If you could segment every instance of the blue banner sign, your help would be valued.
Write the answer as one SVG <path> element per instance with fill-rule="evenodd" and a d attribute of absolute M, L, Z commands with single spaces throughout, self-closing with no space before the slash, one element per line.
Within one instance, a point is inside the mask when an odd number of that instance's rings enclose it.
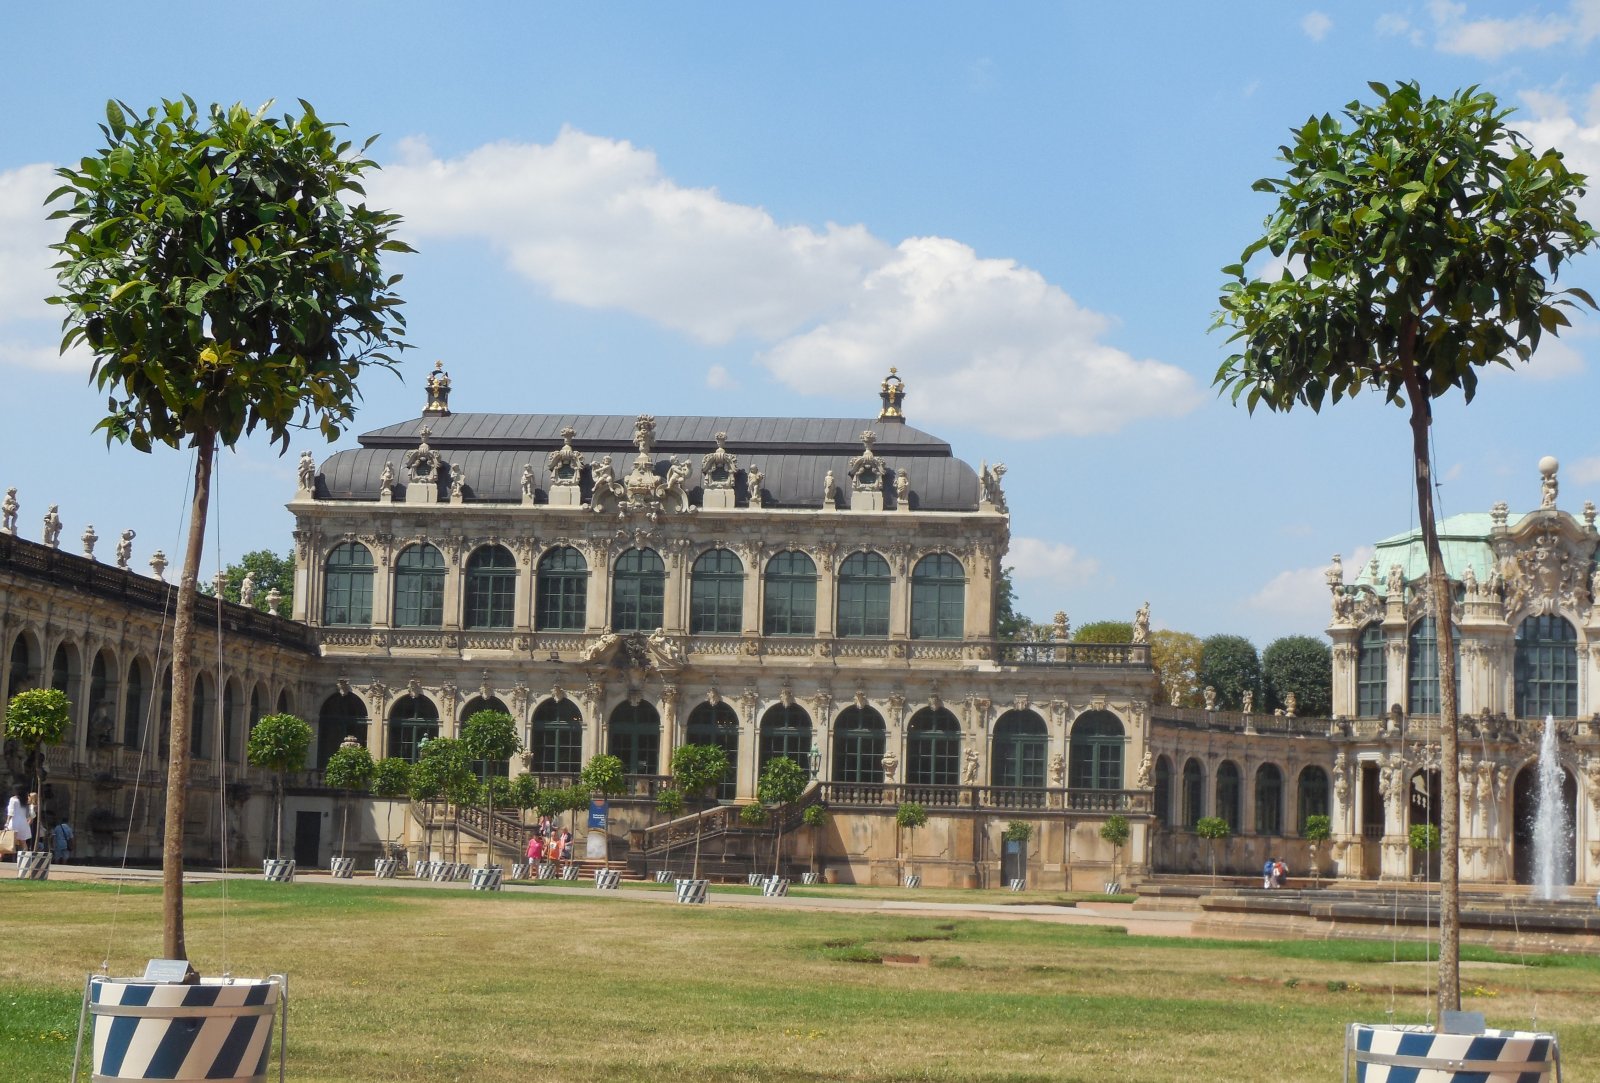
<path fill-rule="evenodd" d="M 607 829 L 608 803 L 605 796 L 595 796 L 591 798 L 588 816 L 588 828 L 592 830 L 603 830 Z"/>

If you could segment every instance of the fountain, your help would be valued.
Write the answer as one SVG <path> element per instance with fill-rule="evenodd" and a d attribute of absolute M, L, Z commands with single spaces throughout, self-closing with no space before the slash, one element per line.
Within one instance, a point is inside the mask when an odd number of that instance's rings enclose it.
<path fill-rule="evenodd" d="M 1564 805 L 1564 776 L 1560 765 L 1557 730 L 1552 716 L 1547 715 L 1540 747 L 1532 838 L 1533 850 L 1532 868 L 1536 899 L 1553 900 L 1563 897 L 1572 872 L 1568 865 L 1569 845 L 1566 809 Z"/>

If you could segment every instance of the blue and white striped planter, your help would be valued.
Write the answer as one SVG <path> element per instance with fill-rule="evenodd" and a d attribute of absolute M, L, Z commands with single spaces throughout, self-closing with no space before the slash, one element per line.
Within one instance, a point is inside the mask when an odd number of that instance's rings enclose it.
<path fill-rule="evenodd" d="M 353 878 L 355 858 L 335 858 L 331 859 L 330 865 L 331 877 L 336 878 L 349 879 Z"/>
<path fill-rule="evenodd" d="M 774 876 L 765 878 L 762 882 L 762 896 L 767 897 L 786 897 L 790 884 L 790 879 Z"/>
<path fill-rule="evenodd" d="M 418 862 L 414 865 L 412 870 L 413 874 L 416 879 L 432 879 L 433 869 L 437 863 L 430 860 L 423 860 Z"/>
<path fill-rule="evenodd" d="M 453 867 L 453 879 L 459 882 L 468 880 L 474 871 L 473 867 L 465 863 L 456 863 Z"/>
<path fill-rule="evenodd" d="M 196 985 L 95 977 L 90 980 L 89 1010 L 93 1016 L 93 1080 L 266 1080 L 274 1017 L 282 998 L 282 979 L 208 979 Z"/>
<path fill-rule="evenodd" d="M 594 886 L 598 890 L 615 890 L 619 888 L 620 878 L 620 871 L 608 868 L 596 869 Z"/>
<path fill-rule="evenodd" d="M 577 864 L 573 863 L 562 866 L 561 875 L 561 879 L 565 881 L 577 881 L 581 870 Z"/>
<path fill-rule="evenodd" d="M 472 869 L 470 873 L 470 886 L 472 890 L 491 891 L 498 891 L 502 890 L 503 876 L 502 868 L 496 864 L 488 867 Z"/>
<path fill-rule="evenodd" d="M 453 864 L 441 861 L 430 862 L 429 878 L 433 881 L 438 882 L 447 881 L 453 878 L 454 870 Z"/>
<path fill-rule="evenodd" d="M 920 888 L 922 879 L 919 874 L 907 874 L 904 881 L 905 888 Z"/>
<path fill-rule="evenodd" d="M 1419 1026 L 1351 1024 L 1347 1029 L 1345 1057 L 1347 1069 L 1353 1056 L 1357 1083 L 1544 1083 L 1559 1076 L 1559 1046 L 1554 1034 L 1489 1029 L 1479 1034 L 1436 1033 L 1431 1027 Z"/>
<path fill-rule="evenodd" d="M 529 863 L 513 863 L 510 878 L 514 880 L 521 880 L 528 879 L 531 866 Z"/>
<path fill-rule="evenodd" d="M 17 879 L 48 880 L 53 856 L 49 851 L 17 851 Z"/>
<path fill-rule="evenodd" d="M 1111 895 L 1122 894 L 1122 889 L 1120 882 L 1114 880 L 1103 883 L 1103 894 Z"/>
<path fill-rule="evenodd" d="M 1026 887 L 1026 881 L 1022 878 L 1014 878 L 1009 881 L 1009 890 L 1015 893 L 1024 891 Z"/>
<path fill-rule="evenodd" d="M 704 879 L 680 879 L 676 880 L 676 898 L 679 903 L 696 904 L 702 904 L 706 903 L 708 881 Z"/>
<path fill-rule="evenodd" d="M 764 882 L 765 876 L 760 873 L 749 873 L 747 876 L 747 886 L 759 886 Z"/>
<path fill-rule="evenodd" d="M 674 874 L 667 870 L 658 870 L 654 875 L 654 882 L 660 884 L 671 883 L 674 879 Z"/>
<path fill-rule="evenodd" d="M 537 878 L 541 880 L 552 879 L 557 876 L 557 867 L 554 862 L 544 861 L 538 865 Z"/>
<path fill-rule="evenodd" d="M 374 878 L 379 879 L 395 878 L 398 870 L 398 862 L 392 858 L 380 858 L 374 860 Z"/>
<path fill-rule="evenodd" d="M 820 882 L 820 878 L 818 874 L 813 872 L 803 872 L 801 878 L 802 885 L 814 885 Z"/>
<path fill-rule="evenodd" d="M 291 859 L 265 859 L 263 863 L 263 871 L 265 880 L 272 882 L 292 882 L 294 879 L 296 863 Z"/>

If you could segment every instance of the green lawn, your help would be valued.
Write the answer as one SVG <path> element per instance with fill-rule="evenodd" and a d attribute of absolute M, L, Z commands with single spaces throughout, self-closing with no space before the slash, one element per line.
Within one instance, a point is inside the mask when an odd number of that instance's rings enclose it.
<path fill-rule="evenodd" d="M 1116 929 L 1031 921 L 681 906 L 644 899 L 510 890 L 497 894 L 415 888 L 237 881 L 190 890 L 189 947 L 201 972 L 242 974 L 288 973 L 291 991 L 289 1073 L 294 1080 L 653 1080 L 1040 1081 L 1083 1080 L 1338 1080 L 1345 1022 L 1422 1019 L 1430 970 L 1420 947 L 1347 941 L 1267 943 L 1131 937 Z M 9 935 L 0 959 L 0 1072 L 5 1082 L 67 1078 L 84 976 L 108 957 L 112 974 L 138 973 L 159 948 L 159 897 L 153 888 L 0 881 L 0 925 Z M 1593 1006 L 1600 991 L 1600 960 L 1580 957 L 1511 957 L 1474 949 L 1468 957 L 1501 966 L 1468 968 L 1469 1007 L 1486 1011 L 1492 1025 L 1552 1028 L 1560 1035 L 1567 1083 L 1600 1079 L 1600 1027 Z"/>

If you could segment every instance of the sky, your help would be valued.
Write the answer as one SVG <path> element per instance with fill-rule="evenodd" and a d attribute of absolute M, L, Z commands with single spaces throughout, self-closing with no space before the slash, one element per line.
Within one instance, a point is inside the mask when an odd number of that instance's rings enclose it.
<path fill-rule="evenodd" d="M 1149 600 L 1154 628 L 1246 635 L 1261 647 L 1283 634 L 1321 634 L 1330 613 L 1322 572 L 1336 552 L 1353 571 L 1379 541 L 1416 525 L 1407 415 L 1372 394 L 1314 413 L 1250 416 L 1212 388 L 1227 336 L 1210 332 L 1224 267 L 1259 233 L 1271 199 L 1250 189 L 1304 120 L 1372 96 L 1367 81 L 1417 80 L 1431 94 L 1478 84 L 1515 108 L 1513 126 L 1597 179 L 1581 210 L 1600 223 L 1600 0 L 1509 3 L 948 3 L 674 4 L 167 3 L 131 10 L 93 1 L 9 9 L 0 106 L 0 487 L 17 486 L 22 536 L 39 539 L 46 506 L 59 503 L 67 549 L 92 522 L 106 560 L 121 529 L 136 529 L 135 566 L 180 552 L 191 454 L 111 447 L 92 429 L 105 408 L 83 355 L 61 357 L 50 245 L 61 233 L 42 207 L 56 167 L 97 150 L 107 98 L 143 108 L 176 95 L 298 112 L 301 97 L 359 138 L 378 133 L 372 202 L 401 213 L 416 254 L 393 258 L 411 330 L 401 378 L 369 374 L 353 431 L 331 447 L 309 432 L 285 456 L 256 439 L 221 457 L 207 569 L 261 547 L 288 552 L 296 455 L 355 446 L 355 434 L 419 415 L 426 371 L 445 361 L 457 411 L 875 417 L 879 380 L 895 365 L 907 384 L 906 417 L 971 463 L 1004 461 L 1019 607 L 1038 621 L 1128 619 Z M 1470 407 L 1454 396 L 1436 405 L 1434 432 L 1442 514 L 1537 506 L 1541 456 L 1559 458 L 1562 508 L 1600 499 L 1600 320 L 1574 313 L 1574 326 L 1516 371 L 1489 372 Z M 1561 280 L 1600 293 L 1600 255 L 1590 255 Z"/>

